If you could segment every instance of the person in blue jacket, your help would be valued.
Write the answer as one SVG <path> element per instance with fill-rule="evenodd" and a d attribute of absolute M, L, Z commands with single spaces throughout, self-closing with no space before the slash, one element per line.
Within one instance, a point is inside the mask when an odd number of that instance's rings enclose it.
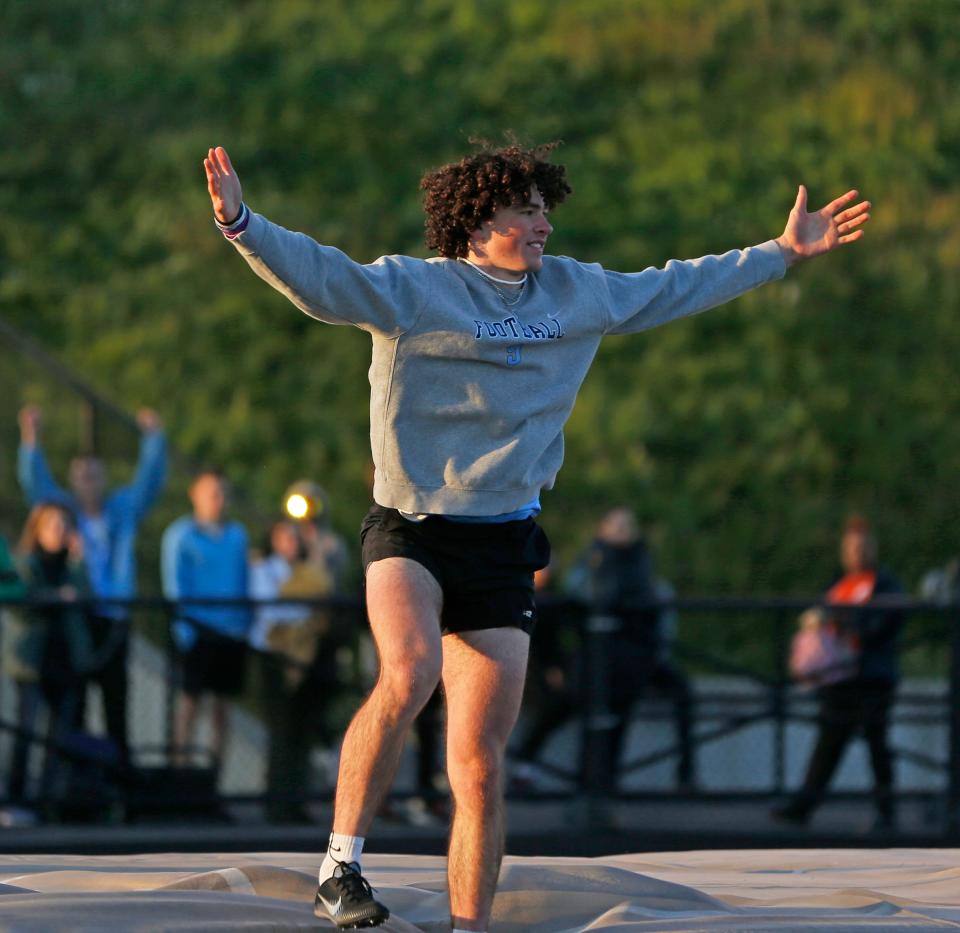
<path fill-rule="evenodd" d="M 179 655 L 182 692 L 177 709 L 174 732 L 174 757 L 181 765 L 188 764 L 202 695 L 212 696 L 212 753 L 216 766 L 222 762 L 227 737 L 229 701 L 243 690 L 250 613 L 247 605 L 231 605 L 228 601 L 248 598 L 248 535 L 239 522 L 225 520 L 226 484 L 218 470 L 205 468 L 195 475 L 188 489 L 193 512 L 174 521 L 164 532 L 162 542 L 162 578 L 164 595 L 176 603 L 172 635 Z M 219 599 L 228 600 L 221 605 L 204 601 Z"/>
<path fill-rule="evenodd" d="M 93 596 L 108 599 L 130 599 L 136 595 L 135 543 L 139 526 L 163 490 L 167 471 L 166 441 L 159 416 L 153 409 L 143 408 L 136 415 L 141 434 L 139 457 L 135 475 L 129 484 L 109 491 L 105 464 L 99 457 L 87 455 L 75 457 L 69 467 L 69 490 L 62 488 L 53 477 L 40 442 L 42 418 L 40 409 L 32 405 L 20 410 L 21 441 L 18 465 L 18 479 L 30 507 L 42 501 L 56 502 L 68 508 L 76 518 Z M 130 610 L 125 605 L 96 604 L 90 617 L 90 629 L 93 640 L 94 666 L 89 678 L 101 688 L 107 731 L 123 761 L 128 759 L 127 717 L 128 701 L 127 665 L 129 650 Z"/>

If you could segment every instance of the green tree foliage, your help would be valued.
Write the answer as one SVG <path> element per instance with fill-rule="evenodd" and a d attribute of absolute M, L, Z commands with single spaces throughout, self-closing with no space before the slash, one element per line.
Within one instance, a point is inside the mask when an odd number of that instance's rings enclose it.
<path fill-rule="evenodd" d="M 960 6 L 950 0 L 809 0 L 569 0 L 425 0 L 390 4 L 379 0 L 216 0 L 200 5 L 182 0 L 8 0 L 0 33 L 0 314 L 48 343 L 113 398 L 160 408 L 178 445 L 198 460 L 218 462 L 261 503 L 272 505 L 291 478 L 313 475 L 332 491 L 340 528 L 352 532 L 368 502 L 367 337 L 353 329 L 324 327 L 304 317 L 253 277 L 213 229 L 199 161 L 210 144 L 228 146 L 253 208 L 366 261 L 386 252 L 424 253 L 417 181 L 424 169 L 460 155 L 473 135 L 499 139 L 508 128 L 531 142 L 560 138 L 576 194 L 556 215 L 553 250 L 627 271 L 767 239 L 779 233 L 800 181 L 819 203 L 855 185 L 877 205 L 867 238 L 854 249 L 819 261 L 719 312 L 604 345 L 569 426 L 567 463 L 543 516 L 563 562 L 585 543 L 599 511 L 619 501 L 637 505 L 657 544 L 662 570 L 684 591 L 813 591 L 834 566 L 837 527 L 849 510 L 867 510 L 879 526 L 884 558 L 908 580 L 958 547 L 956 479 L 960 466 L 957 294 L 960 268 Z M 8 424 L 21 398 L 44 393 L 26 378 L 3 402 Z"/>

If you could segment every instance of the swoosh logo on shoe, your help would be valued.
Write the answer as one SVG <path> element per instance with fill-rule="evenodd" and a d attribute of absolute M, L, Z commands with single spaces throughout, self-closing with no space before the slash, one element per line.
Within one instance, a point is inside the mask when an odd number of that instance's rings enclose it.
<path fill-rule="evenodd" d="M 342 903 L 342 896 L 334 903 L 329 902 L 322 895 L 318 895 L 320 899 L 329 913 L 333 916 L 340 912 L 340 910 Z"/>

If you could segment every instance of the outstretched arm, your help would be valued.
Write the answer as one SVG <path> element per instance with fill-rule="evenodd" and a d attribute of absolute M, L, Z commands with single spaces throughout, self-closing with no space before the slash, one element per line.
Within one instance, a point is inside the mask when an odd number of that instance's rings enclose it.
<path fill-rule="evenodd" d="M 848 207 L 859 195 L 858 191 L 852 190 L 832 201 L 820 210 L 812 213 L 807 212 L 807 191 L 804 185 L 800 185 L 795 203 L 791 211 L 783 234 L 776 241 L 783 252 L 785 263 L 789 266 L 804 259 L 812 258 L 858 240 L 863 234 L 862 225 L 869 220 L 870 202 L 864 201 L 852 207 Z"/>
<path fill-rule="evenodd" d="M 786 267 L 856 241 L 863 235 L 862 227 L 869 219 L 870 203 L 866 201 L 847 207 L 859 196 L 856 190 L 850 191 L 813 213 L 807 212 L 807 190 L 801 184 L 783 234 L 778 238 L 745 250 L 732 250 L 722 255 L 684 261 L 672 260 L 662 269 L 651 268 L 639 273 L 625 275 L 604 270 L 608 312 L 607 334 L 633 333 L 722 304 L 765 282 L 782 277 Z"/>
<path fill-rule="evenodd" d="M 287 297 L 294 305 L 318 320 L 338 324 L 352 324 L 362 329 L 395 337 L 409 329 L 420 313 L 430 292 L 433 273 L 428 265 L 421 260 L 398 256 L 385 257 L 373 263 L 361 265 L 333 247 L 323 246 L 308 236 L 286 230 L 249 211 L 243 203 L 240 182 L 224 147 L 210 148 L 203 163 L 214 214 L 225 236 L 231 241 L 256 274 Z"/>
<path fill-rule="evenodd" d="M 208 191 L 211 199 L 215 216 L 223 224 L 233 224 L 239 217 L 242 204 L 242 192 L 239 180 L 226 151 L 222 146 L 208 149 L 208 154 L 203 163 L 206 175 Z"/>

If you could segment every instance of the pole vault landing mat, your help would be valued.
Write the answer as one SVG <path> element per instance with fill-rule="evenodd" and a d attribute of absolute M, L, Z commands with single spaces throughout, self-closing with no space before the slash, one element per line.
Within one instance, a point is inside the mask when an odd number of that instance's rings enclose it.
<path fill-rule="evenodd" d="M 578 933 L 582 931 L 651 931 L 677 933 L 803 933 L 807 931 L 960 931 L 960 849 L 842 850 L 722 851 L 627 855 L 592 858 L 508 858 L 504 861 L 489 933 Z M 311 915 L 319 855 L 294 853 L 160 854 L 124 856 L 0 856 L 0 932 L 35 933 L 42 931 L 198 931 L 275 931 L 332 929 L 332 925 Z M 392 913 L 384 933 L 447 933 L 449 928 L 444 859 L 435 857 L 369 854 L 364 859 L 364 872 Z"/>

